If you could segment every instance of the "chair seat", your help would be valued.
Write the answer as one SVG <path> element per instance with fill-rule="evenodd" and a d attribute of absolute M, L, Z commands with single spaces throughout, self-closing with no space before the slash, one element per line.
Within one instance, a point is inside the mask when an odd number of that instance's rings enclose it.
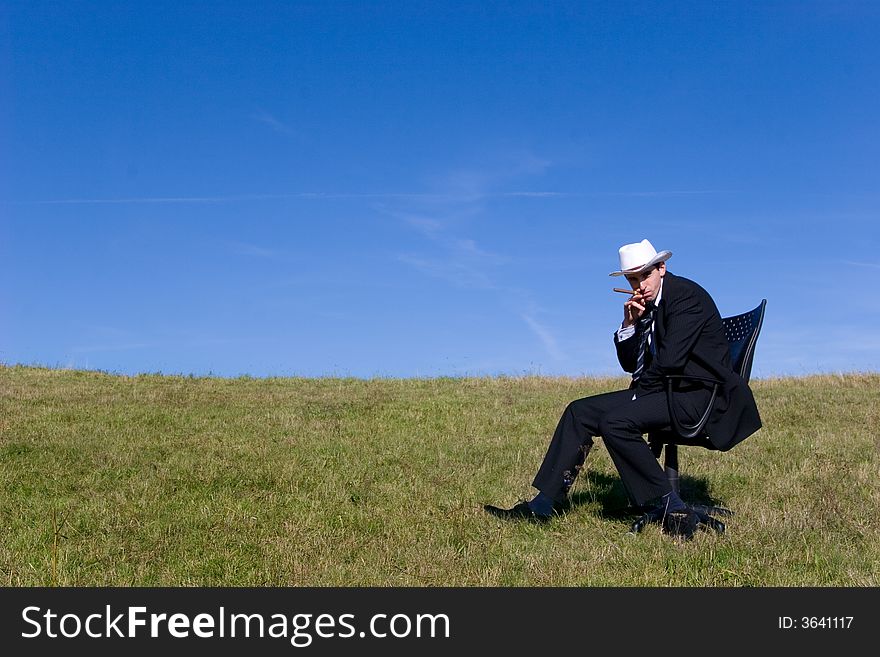
<path fill-rule="evenodd" d="M 689 446 L 694 446 L 717 451 L 717 449 L 705 435 L 692 438 L 684 438 L 672 432 L 652 432 L 649 437 L 649 443 L 653 445 L 656 444 L 660 445 L 671 444 Z"/>

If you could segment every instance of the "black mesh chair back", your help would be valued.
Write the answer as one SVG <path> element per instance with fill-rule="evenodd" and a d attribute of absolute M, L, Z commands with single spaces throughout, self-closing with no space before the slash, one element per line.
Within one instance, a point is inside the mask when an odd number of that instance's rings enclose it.
<path fill-rule="evenodd" d="M 750 377 L 755 348 L 763 321 L 767 300 L 763 299 L 757 307 L 750 311 L 739 315 L 728 317 L 722 320 L 730 350 L 732 369 L 747 381 Z"/>

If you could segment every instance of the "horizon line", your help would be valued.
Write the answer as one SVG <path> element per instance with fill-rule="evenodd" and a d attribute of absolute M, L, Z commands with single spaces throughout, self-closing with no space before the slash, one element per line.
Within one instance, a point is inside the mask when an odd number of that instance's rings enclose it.
<path fill-rule="evenodd" d="M 90 373 L 121 377 L 158 376 L 200 379 L 353 379 L 365 381 L 378 380 L 482 379 L 514 379 L 533 378 L 575 380 L 588 379 L 629 379 L 630 375 L 626 373 L 616 374 L 589 373 L 573 374 L 544 374 L 536 372 L 511 373 L 507 372 L 462 374 L 362 375 L 339 373 L 309 374 L 253 374 L 244 372 L 236 374 L 182 372 L 156 370 L 152 371 L 127 372 L 97 368 L 58 366 L 39 364 L 11 363 L 0 361 L 0 368 L 13 369 L 18 368 L 53 372 Z M 810 372 L 798 374 L 752 374 L 751 380 L 769 381 L 783 379 L 804 379 L 816 377 L 880 376 L 880 369 L 875 370 L 847 370 Z"/>

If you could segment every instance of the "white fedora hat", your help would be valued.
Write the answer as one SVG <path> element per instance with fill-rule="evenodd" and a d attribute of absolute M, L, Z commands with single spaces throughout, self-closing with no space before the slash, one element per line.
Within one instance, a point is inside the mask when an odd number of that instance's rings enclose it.
<path fill-rule="evenodd" d="M 619 250 L 620 270 L 608 274 L 612 276 L 617 276 L 640 273 L 659 263 L 664 262 L 672 256 L 672 251 L 662 251 L 658 253 L 654 247 L 646 238 L 640 242 L 622 246 Z"/>

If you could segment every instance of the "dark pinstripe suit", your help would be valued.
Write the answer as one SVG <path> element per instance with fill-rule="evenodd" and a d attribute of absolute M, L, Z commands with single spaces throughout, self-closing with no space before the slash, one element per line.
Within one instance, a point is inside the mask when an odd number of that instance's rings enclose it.
<path fill-rule="evenodd" d="M 595 436 L 601 436 L 633 503 L 639 506 L 670 491 L 670 486 L 663 471 L 642 435 L 654 431 L 669 429 L 671 423 L 663 378 L 664 374 L 688 374 L 710 377 L 724 381 L 707 425 L 708 438 L 717 449 L 727 450 L 759 429 L 761 422 L 753 396 L 745 381 L 732 371 L 727 341 L 717 307 L 708 292 L 692 281 L 667 272 L 664 277 L 662 298 L 657 307 L 654 331 L 655 354 L 647 357 L 645 368 L 635 388 L 587 397 L 570 403 L 561 417 L 543 462 L 533 482 L 534 487 L 558 501 L 563 498 Z M 695 422 L 709 400 L 710 391 L 701 384 L 679 387 L 673 397 L 678 416 L 685 422 Z M 615 332 L 614 340 L 621 367 L 630 373 L 636 368 L 638 336 L 619 342 Z"/>

